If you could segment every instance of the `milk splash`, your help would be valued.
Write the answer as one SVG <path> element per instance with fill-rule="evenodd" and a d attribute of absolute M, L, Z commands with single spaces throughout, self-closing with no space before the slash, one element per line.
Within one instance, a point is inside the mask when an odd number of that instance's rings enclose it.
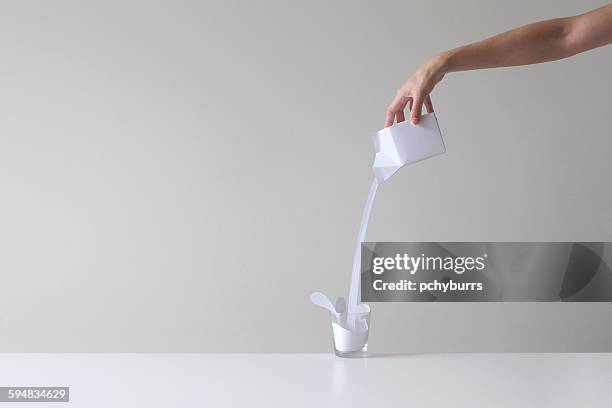
<path fill-rule="evenodd" d="M 343 356 L 347 353 L 362 353 L 366 351 L 369 333 L 369 323 L 370 309 L 368 305 L 359 303 L 359 294 L 361 261 L 361 247 L 365 237 L 370 216 L 379 183 L 375 177 L 371 185 L 362 215 L 354 255 L 349 294 L 348 306 L 344 308 L 344 298 L 339 298 L 334 305 L 326 296 L 319 292 L 311 294 L 311 300 L 314 304 L 329 310 L 332 318 L 332 326 L 334 337 L 334 344 L 337 355 Z"/>

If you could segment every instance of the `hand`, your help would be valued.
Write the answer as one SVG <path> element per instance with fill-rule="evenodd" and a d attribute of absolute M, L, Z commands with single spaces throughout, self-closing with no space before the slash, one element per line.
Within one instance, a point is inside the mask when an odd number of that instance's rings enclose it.
<path fill-rule="evenodd" d="M 428 113 L 434 112 L 430 94 L 437 83 L 441 81 L 445 73 L 443 68 L 444 64 L 444 59 L 441 55 L 432 58 L 420 67 L 397 91 L 395 98 L 389 106 L 387 112 L 385 127 L 391 126 L 396 119 L 397 123 L 405 121 L 404 110 L 408 104 L 409 105 L 411 120 L 412 124 L 418 124 L 421 117 L 422 106 L 424 103 Z"/>

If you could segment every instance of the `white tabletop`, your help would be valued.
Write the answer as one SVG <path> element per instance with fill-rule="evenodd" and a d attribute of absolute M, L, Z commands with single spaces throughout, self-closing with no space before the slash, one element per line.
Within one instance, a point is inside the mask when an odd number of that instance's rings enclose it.
<path fill-rule="evenodd" d="M 0 386 L 70 386 L 70 403 L 18 403 L 19 407 L 65 406 L 82 407 L 314 407 L 318 406 L 383 407 L 443 406 L 462 407 L 603 407 L 612 405 L 612 354 L 439 354 L 417 355 L 377 355 L 364 359 L 340 359 L 331 354 L 0 354 Z"/>

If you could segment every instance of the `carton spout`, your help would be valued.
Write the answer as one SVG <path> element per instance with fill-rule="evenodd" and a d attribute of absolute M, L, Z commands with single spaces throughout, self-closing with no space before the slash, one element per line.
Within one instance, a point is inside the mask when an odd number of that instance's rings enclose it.
<path fill-rule="evenodd" d="M 382 152 L 377 152 L 375 158 L 373 168 L 374 174 L 378 182 L 381 183 L 389 178 L 403 166 L 400 165 L 389 156 Z"/>

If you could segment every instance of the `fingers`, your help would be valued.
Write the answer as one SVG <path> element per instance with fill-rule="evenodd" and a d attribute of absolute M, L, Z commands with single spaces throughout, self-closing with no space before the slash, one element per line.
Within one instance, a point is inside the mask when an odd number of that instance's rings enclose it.
<path fill-rule="evenodd" d="M 426 112 L 431 113 L 435 111 L 433 105 L 430 95 L 423 97 L 419 95 L 411 96 L 404 96 L 399 90 L 392 103 L 388 107 L 385 124 L 385 127 L 391 126 L 395 122 L 399 123 L 405 121 L 404 110 L 408 104 L 411 122 L 415 125 L 419 123 L 422 115 L 422 108 L 425 104 Z"/>
<path fill-rule="evenodd" d="M 428 95 L 425 99 L 425 106 L 428 113 L 430 113 L 434 112 L 433 103 L 432 105 L 431 97 Z"/>
<path fill-rule="evenodd" d="M 423 103 L 423 99 L 421 95 L 415 95 L 413 98 L 412 108 L 410 114 L 411 112 L 411 122 L 415 125 L 419 123 L 421 116 L 421 112 Z"/>
<path fill-rule="evenodd" d="M 408 98 L 402 95 L 401 91 L 398 91 L 395 98 L 389 106 L 387 112 L 385 124 L 385 127 L 391 126 L 396 118 L 397 117 L 399 122 L 400 117 L 404 121 L 404 115 L 403 111 L 405 108 L 408 101 Z"/>
<path fill-rule="evenodd" d="M 387 109 L 385 124 L 384 127 L 388 127 L 392 125 L 395 117 L 395 112 L 392 112 L 389 107 L 388 111 Z"/>

